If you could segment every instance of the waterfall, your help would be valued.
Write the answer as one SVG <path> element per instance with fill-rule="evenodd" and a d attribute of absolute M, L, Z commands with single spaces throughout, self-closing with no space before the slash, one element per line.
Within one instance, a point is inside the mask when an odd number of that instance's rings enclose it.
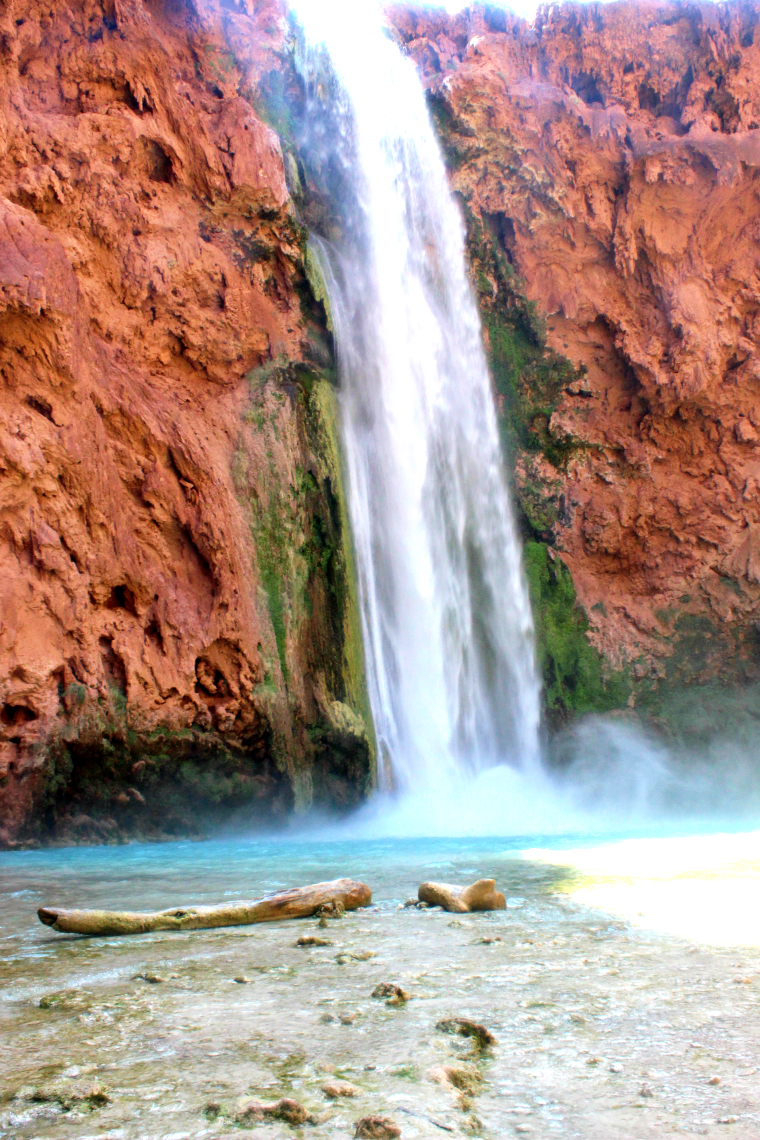
<path fill-rule="evenodd" d="M 534 661 L 532 624 L 476 306 L 466 275 L 463 222 L 447 182 L 445 169 L 416 70 L 384 30 L 381 9 L 370 0 L 297 0 L 294 6 L 309 47 L 307 71 L 312 95 L 308 146 L 340 188 L 340 232 L 317 244 L 326 281 L 339 358 L 343 430 L 370 697 L 378 743 L 380 787 L 424 791 L 497 764 L 531 768 L 538 759 L 539 688 Z"/>

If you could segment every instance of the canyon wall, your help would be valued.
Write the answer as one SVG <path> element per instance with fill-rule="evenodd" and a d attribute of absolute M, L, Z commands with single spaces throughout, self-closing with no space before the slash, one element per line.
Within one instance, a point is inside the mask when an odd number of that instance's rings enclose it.
<path fill-rule="evenodd" d="M 657 721 L 685 685 L 697 693 L 753 684 L 760 664 L 760 10 L 756 4 L 641 3 L 551 5 L 541 9 L 533 28 L 499 7 L 475 6 L 453 17 L 439 10 L 391 9 L 394 32 L 423 75 L 467 226 L 473 283 L 478 295 L 524 535 L 550 719 L 559 722 L 583 710 L 634 706 Z"/>
<path fill-rule="evenodd" d="M 308 230 L 330 236 L 340 224 L 332 199 L 341 177 L 298 137 L 303 100 L 285 8 L 274 0 L 81 0 L 67 7 L 3 0 L 0 20 L 0 843 L 110 841 L 202 831 L 208 821 L 275 821 L 312 803 L 343 808 L 359 801 L 373 783 L 374 758 L 337 430 L 334 348 L 320 275 L 307 248 Z M 625 4 L 546 7 L 532 27 L 498 7 L 474 6 L 457 15 L 407 7 L 389 9 L 390 29 L 423 76 L 463 218 L 525 549 L 549 725 L 592 710 L 632 709 L 667 728 L 677 694 L 693 693 L 689 716 L 704 726 L 709 693 L 755 693 L 760 667 L 760 182 L 760 42 L 756 4 Z"/>
<path fill-rule="evenodd" d="M 0 844 L 39 840 L 98 841 L 199 832 L 207 820 L 275 820 L 295 807 L 348 805 L 362 798 L 373 780 L 372 741 L 337 437 L 332 337 L 291 192 L 298 172 L 259 107 L 257 89 L 290 58 L 282 9 L 269 3 L 179 3 L 172 0 L 76 0 L 69 6 L 7 0 L 0 11 Z"/>

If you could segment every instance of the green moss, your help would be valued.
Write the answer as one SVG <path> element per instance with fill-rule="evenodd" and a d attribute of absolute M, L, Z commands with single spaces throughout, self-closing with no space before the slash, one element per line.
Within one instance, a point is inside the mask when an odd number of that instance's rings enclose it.
<path fill-rule="evenodd" d="M 236 69 L 236 61 L 234 56 L 230 51 L 225 52 L 220 50 L 216 45 L 210 44 L 206 44 L 203 48 L 205 59 L 215 76 L 218 80 L 225 81 Z"/>
<path fill-rule="evenodd" d="M 461 168 L 467 161 L 471 154 L 479 149 L 474 129 L 456 116 L 448 102 L 440 96 L 429 92 L 427 97 L 429 109 L 439 137 L 448 169 L 453 172 Z"/>
<path fill-rule="evenodd" d="M 288 655 L 293 654 L 318 683 L 325 702 L 343 701 L 362 718 L 372 739 L 372 721 L 366 687 L 361 627 L 339 439 L 337 399 L 331 370 L 321 370 L 311 364 L 280 359 L 255 370 L 249 377 L 250 401 L 242 416 L 243 425 L 233 464 L 234 481 L 250 522 L 259 577 L 265 593 L 280 662 L 281 684 L 289 691 Z M 266 470 L 253 476 L 246 456 L 253 444 L 252 433 L 260 435 L 255 448 L 264 447 L 270 461 Z M 330 729 L 321 721 L 305 726 L 317 752 L 324 753 Z M 309 456 L 308 470 L 298 466 L 283 480 L 281 447 L 292 456 Z M 311 776 L 297 766 L 290 772 L 304 802 L 311 796 Z M 363 788 L 368 769 L 367 748 L 371 751 L 369 767 L 374 773 L 374 747 L 365 741 L 359 781 Z M 329 762 L 331 776 L 344 766 L 345 757 L 336 752 Z M 280 414 L 289 398 L 296 415 Z M 323 309 L 312 315 L 325 321 Z"/>
<path fill-rule="evenodd" d="M 551 533 L 553 527 L 559 519 L 562 484 L 549 484 L 545 481 L 538 481 L 528 478 L 522 481 L 519 488 L 519 504 L 532 536 L 543 538 Z"/>
<path fill-rule="evenodd" d="M 250 754 L 244 744 L 226 745 L 216 733 L 194 728 L 174 730 L 159 728 L 148 734 L 121 734 L 119 726 L 104 722 L 97 738 L 78 732 L 74 721 L 46 749 L 40 806 L 48 826 L 55 832 L 56 822 L 74 804 L 76 813 L 102 820 L 118 835 L 120 828 L 151 834 L 199 834 L 205 821 L 212 821 L 218 809 L 220 820 L 232 809 L 255 803 L 266 792 L 270 798 L 281 794 L 281 779 L 265 760 Z M 137 788 L 144 802 L 133 796 L 123 805 L 113 798 L 127 788 Z"/>
<path fill-rule="evenodd" d="M 69 751 L 62 739 L 56 737 L 47 748 L 43 768 L 42 784 L 40 796 L 40 808 L 43 815 L 48 815 L 54 810 L 56 803 L 66 794 L 73 772 L 73 762 Z"/>
<path fill-rule="evenodd" d="M 305 264 L 306 276 L 315 300 L 323 306 L 326 325 L 331 334 L 334 330 L 328 294 L 322 271 L 317 257 L 312 248 L 307 246 L 305 257 Z"/>
<path fill-rule="evenodd" d="M 559 557 L 551 558 L 546 544 L 530 541 L 524 545 L 524 560 L 535 624 L 538 662 L 544 687 L 544 699 L 550 720 L 559 723 L 574 715 L 606 711 L 625 705 L 631 692 L 631 683 L 625 672 L 610 673 L 598 651 L 590 644 L 587 636 L 589 625 L 585 614 L 578 604 L 570 572 Z"/>
<path fill-rule="evenodd" d="M 547 346 L 545 325 L 534 302 L 530 303 L 495 233 L 465 206 L 468 255 L 482 321 L 487 334 L 489 365 L 496 393 L 500 423 L 508 454 L 514 458 L 519 451 L 540 452 L 557 468 L 563 467 L 572 453 L 582 445 L 580 440 L 550 432 L 550 420 L 565 389 L 584 375 L 586 370 L 576 368 L 570 361 Z"/>
<path fill-rule="evenodd" d="M 284 526 L 284 503 L 277 487 L 271 489 L 268 502 L 264 504 L 252 503 L 253 518 L 252 531 L 262 584 L 266 595 L 268 609 L 273 628 L 283 679 L 287 686 L 289 678 L 286 648 L 287 636 L 284 601 L 285 579 L 288 574 L 288 544 L 289 538 Z"/>
<path fill-rule="evenodd" d="M 72 682 L 65 690 L 64 697 L 78 706 L 80 706 L 84 703 L 87 691 L 85 686 L 76 682 Z"/>
<path fill-rule="evenodd" d="M 358 594 L 357 578 L 342 468 L 339 435 L 339 413 L 336 393 L 333 386 L 325 381 L 319 381 L 312 390 L 309 401 L 308 428 L 310 439 L 321 459 L 329 480 L 328 487 L 331 499 L 329 515 L 330 554 L 324 566 L 329 575 L 334 599 L 341 653 L 342 691 L 336 694 L 360 714 L 367 727 L 373 766 L 376 752 L 373 722 L 366 682 L 366 673 Z M 327 536 L 322 559 L 327 549 Z"/>
<path fill-rule="evenodd" d="M 272 129 L 277 132 L 284 144 L 292 142 L 296 133 L 293 112 L 294 103 L 289 87 L 290 73 L 283 69 L 269 71 L 262 79 L 250 100 L 258 116 Z"/>

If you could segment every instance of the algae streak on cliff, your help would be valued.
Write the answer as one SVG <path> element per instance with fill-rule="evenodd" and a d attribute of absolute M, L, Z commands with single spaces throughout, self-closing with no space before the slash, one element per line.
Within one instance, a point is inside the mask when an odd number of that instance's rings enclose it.
<path fill-rule="evenodd" d="M 539 694 L 533 660 L 532 625 L 509 500 L 478 316 L 465 271 L 463 224 L 448 187 L 444 165 L 415 69 L 385 34 L 378 4 L 304 3 L 296 6 L 310 45 L 306 65 L 322 159 L 340 164 L 345 186 L 338 209 L 343 224 L 335 242 L 320 244 L 338 342 L 352 522 L 358 559 L 371 700 L 381 754 L 381 782 L 419 789 L 448 783 L 459 771 L 473 771 L 500 762 L 529 767 L 538 761 Z M 332 134 L 323 126 L 332 117 Z"/>

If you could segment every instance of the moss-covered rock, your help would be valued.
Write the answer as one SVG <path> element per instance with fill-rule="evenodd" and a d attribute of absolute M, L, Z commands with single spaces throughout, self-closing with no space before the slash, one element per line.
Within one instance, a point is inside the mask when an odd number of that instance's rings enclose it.
<path fill-rule="evenodd" d="M 537 655 L 543 683 L 544 711 L 549 724 L 557 725 L 582 713 L 607 711 L 626 705 L 632 690 L 628 676 L 612 669 L 589 640 L 589 620 L 578 602 L 570 571 L 553 548 L 565 519 L 563 475 L 569 460 L 588 444 L 558 427 L 552 419 L 565 392 L 585 385 L 585 371 L 548 346 L 544 320 L 536 304 L 530 301 L 511 261 L 512 221 L 503 214 L 477 213 L 470 200 L 460 194 L 470 275 L 480 314 L 506 462 L 515 501 L 518 525 L 524 540 L 524 560 L 535 624 Z M 429 103 L 449 169 L 455 177 L 478 155 L 481 144 L 472 126 L 455 115 L 445 98 L 431 93 Z M 519 174 L 519 157 L 514 155 L 515 170 L 505 169 L 505 177 Z"/>
<path fill-rule="evenodd" d="M 524 544 L 524 561 L 535 625 L 538 662 L 543 684 L 545 706 L 549 723 L 557 726 L 574 716 L 590 712 L 608 711 L 625 705 L 631 693 L 631 682 L 625 672 L 612 672 L 588 639 L 589 622 L 578 602 L 570 571 L 554 551 L 544 543 L 529 541 Z"/>
<path fill-rule="evenodd" d="M 42 775 L 41 813 L 26 838 L 42 842 L 85 843 L 119 843 L 129 838 L 164 839 L 182 835 L 200 836 L 209 828 L 237 818 L 274 824 L 292 808 L 293 793 L 284 774 L 272 760 L 268 747 L 253 749 L 224 740 L 215 732 L 194 728 L 175 730 L 164 728 L 142 735 L 125 727 L 125 720 L 112 718 L 103 706 L 95 710 L 83 709 L 83 717 L 69 722 L 53 741 L 48 742 L 40 759 Z M 98 733 L 93 735 L 92 726 L 97 720 Z"/>
<path fill-rule="evenodd" d="M 276 689 L 282 687 L 305 732 L 284 749 L 283 761 L 296 790 L 296 806 L 303 811 L 314 802 L 330 804 L 358 802 L 373 784 L 375 748 L 366 682 L 357 589 L 340 447 L 337 401 L 332 371 L 283 360 L 251 374 L 248 405 L 243 414 L 234 475 L 240 501 L 250 521 L 259 572 L 272 625 L 276 654 L 269 659 L 267 676 Z M 336 739 L 329 709 L 342 707 L 363 729 Z M 269 467 L 246 462 L 246 456 L 263 452 Z M 319 292 L 318 264 L 311 261 L 310 278 Z M 325 307 L 317 314 L 326 327 Z"/>
<path fill-rule="evenodd" d="M 467 256 L 485 334 L 486 349 L 495 390 L 500 423 L 507 453 L 514 462 L 520 452 L 541 452 L 556 469 L 563 467 L 569 457 L 583 445 L 581 441 L 553 431 L 550 421 L 565 388 L 581 381 L 586 372 L 547 346 L 545 324 L 534 302 L 528 300 L 500 240 L 495 219 L 481 219 L 463 202 L 467 239 Z"/>
<path fill-rule="evenodd" d="M 543 685 L 544 710 L 549 724 L 556 725 L 583 713 L 608 711 L 626 705 L 632 690 L 629 675 L 612 670 L 589 640 L 589 620 L 578 602 L 570 571 L 553 549 L 555 528 L 562 520 L 563 502 L 561 473 L 570 458 L 584 443 L 552 428 L 552 416 L 566 387 L 583 382 L 584 371 L 547 346 L 544 324 L 534 304 L 528 301 L 494 228 L 495 221 L 476 217 L 464 204 L 469 265 L 483 325 L 505 455 L 524 541 L 524 560 L 535 624 L 537 654 Z"/>

